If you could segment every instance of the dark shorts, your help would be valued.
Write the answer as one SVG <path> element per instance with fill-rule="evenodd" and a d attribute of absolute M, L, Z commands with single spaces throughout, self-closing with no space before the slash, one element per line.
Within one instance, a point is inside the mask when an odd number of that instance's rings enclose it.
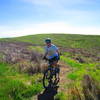
<path fill-rule="evenodd" d="M 54 57 L 50 59 L 49 58 L 49 63 L 50 65 L 53 64 L 54 61 L 58 61 L 57 62 L 61 59 L 60 58 L 59 56 L 56 56 Z"/>

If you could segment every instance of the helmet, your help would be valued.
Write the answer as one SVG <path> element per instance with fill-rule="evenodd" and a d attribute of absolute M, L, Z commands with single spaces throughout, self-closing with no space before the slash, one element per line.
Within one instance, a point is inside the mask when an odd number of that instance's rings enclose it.
<path fill-rule="evenodd" d="M 47 43 L 51 43 L 51 39 L 50 38 L 46 38 L 48 39 L 45 39 L 46 44 Z"/>

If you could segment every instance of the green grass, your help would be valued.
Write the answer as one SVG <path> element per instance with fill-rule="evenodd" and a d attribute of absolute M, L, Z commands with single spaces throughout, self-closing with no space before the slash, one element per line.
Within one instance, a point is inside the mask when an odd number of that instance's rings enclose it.
<path fill-rule="evenodd" d="M 0 100 L 30 100 L 30 98 L 38 93 L 43 89 L 42 84 L 42 83 L 38 81 L 38 80 L 42 78 L 40 74 L 36 74 L 32 76 L 28 76 L 27 74 L 20 74 L 19 72 L 15 71 L 14 72 L 15 68 L 10 65 L 5 63 L 0 63 Z"/>
<path fill-rule="evenodd" d="M 99 78 L 100 74 L 100 72 L 99 74 L 100 69 L 97 67 L 100 66 L 100 64 L 98 63 L 92 62 L 94 63 L 84 63 L 82 64 L 72 59 L 67 57 L 61 56 L 61 60 L 65 63 L 72 68 L 73 71 L 70 73 L 69 73 L 68 77 L 73 80 L 82 80 L 82 79 L 85 74 L 89 74 L 90 75 L 95 79 L 98 81 L 100 80 L 100 76 Z"/>
<path fill-rule="evenodd" d="M 70 99 L 71 97 L 71 100 L 75 100 L 73 99 L 77 100 L 79 97 L 77 94 L 77 90 L 78 88 L 78 92 L 80 95 L 82 99 L 84 95 L 83 90 L 83 86 L 84 82 L 83 84 L 84 75 L 89 75 L 92 79 L 93 84 L 95 84 L 97 90 L 100 90 L 100 66 L 99 68 L 100 64 L 99 62 L 85 63 L 80 63 L 69 57 L 68 56 L 70 55 L 67 55 L 67 57 L 63 55 L 62 57 L 61 55 L 61 61 L 62 61 L 68 66 L 72 69 L 69 73 L 66 73 L 66 79 L 70 79 L 71 82 L 65 85 L 65 87 L 69 92 L 70 90 L 74 93 L 72 94 L 68 92 L 68 93 L 65 92 L 64 94 L 66 95 L 67 94 Z M 63 100 L 61 95 L 57 95 L 59 96 L 57 97 L 61 99 L 56 99 L 59 100 Z M 88 84 L 88 79 L 87 82 Z"/>
<path fill-rule="evenodd" d="M 4 39 L 0 39 L 0 41 L 8 41 L 6 42 L 11 41 L 18 41 L 31 43 L 37 45 L 44 45 L 44 40 L 47 38 L 51 38 L 54 44 L 56 44 L 56 45 L 68 48 L 83 48 L 89 50 L 92 48 L 93 49 L 99 50 L 100 48 L 100 44 L 99 46 L 100 42 L 100 36 L 93 35 L 95 36 L 89 35 L 80 35 L 66 34 L 40 34 L 36 35 L 32 35 L 20 37 L 14 38 L 7 39 L 9 38 Z"/>
<path fill-rule="evenodd" d="M 67 100 L 67 96 L 64 92 L 60 92 L 55 96 L 55 100 Z"/>
<path fill-rule="evenodd" d="M 62 56 L 60 57 L 62 61 L 68 65 L 72 66 L 70 67 L 81 68 L 82 66 L 82 64 L 77 62 L 74 60 L 68 57 Z"/>
<path fill-rule="evenodd" d="M 40 74 L 36 74 L 32 76 L 26 75 L 28 74 L 20 73 L 18 72 L 16 66 L 0 62 L 0 100 L 30 100 L 30 98 L 38 93 L 42 90 L 42 83 L 37 80 L 39 80 L 43 77 L 41 77 L 42 75 Z M 48 37 L 52 39 L 54 44 L 58 45 L 56 46 L 60 46 L 64 49 L 75 48 L 81 48 L 86 50 L 90 53 L 95 54 L 99 57 L 100 57 L 99 53 L 100 51 L 100 36 L 79 35 L 59 34 L 41 34 L 37 35 L 33 35 L 20 37 L 7 39 L 0 39 L 0 41 L 12 42 L 24 42 L 31 43 L 34 45 L 39 45 L 35 47 L 33 46 L 29 46 L 28 49 L 31 50 L 35 50 L 35 51 L 43 53 L 43 46 L 45 45 L 44 42 L 45 38 L 49 38 Z M 67 85 L 70 85 L 66 87 L 70 88 L 68 87 L 72 88 L 76 86 L 77 87 L 81 90 L 82 88 L 82 84 L 83 76 L 87 74 L 91 76 L 95 82 L 100 83 L 100 63 L 98 62 L 92 62 L 94 61 L 89 58 L 83 57 L 83 56 L 79 54 L 75 55 L 71 55 L 73 54 L 67 52 L 63 52 L 63 54 L 61 57 L 61 61 L 65 63 L 67 65 L 73 70 L 66 75 L 65 75 L 67 80 L 68 77 L 71 81 L 72 82 Z M 61 92 L 56 95 L 56 100 L 67 100 L 67 96 L 65 93 Z M 79 56 L 84 58 L 86 60 L 91 60 L 87 62 L 89 63 L 80 63 L 72 58 L 76 56 Z M 0 56 L 2 59 L 2 53 Z M 98 86 L 99 87 L 100 87 L 99 83 Z"/>

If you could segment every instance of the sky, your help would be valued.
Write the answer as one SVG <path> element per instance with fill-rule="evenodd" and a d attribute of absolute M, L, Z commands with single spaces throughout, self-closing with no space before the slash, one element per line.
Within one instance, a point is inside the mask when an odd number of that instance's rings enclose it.
<path fill-rule="evenodd" d="M 96 35 L 100 35 L 100 0 L 0 0 L 0 38 L 9 37 L 14 37 L 27 35 L 45 33 L 66 33 L 77 34 Z"/>

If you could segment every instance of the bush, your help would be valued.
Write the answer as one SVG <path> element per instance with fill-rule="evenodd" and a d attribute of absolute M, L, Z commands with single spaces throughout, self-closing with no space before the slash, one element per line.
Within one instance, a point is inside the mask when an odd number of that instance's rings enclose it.
<path fill-rule="evenodd" d="M 43 61 L 39 61 L 37 64 L 36 62 L 24 61 L 25 62 L 21 62 L 17 64 L 19 72 L 23 73 L 21 72 L 28 73 L 29 75 L 33 75 L 33 74 L 37 73 L 41 72 L 39 73 L 44 72 L 45 69 L 46 71 L 47 67 L 47 63 Z"/>

